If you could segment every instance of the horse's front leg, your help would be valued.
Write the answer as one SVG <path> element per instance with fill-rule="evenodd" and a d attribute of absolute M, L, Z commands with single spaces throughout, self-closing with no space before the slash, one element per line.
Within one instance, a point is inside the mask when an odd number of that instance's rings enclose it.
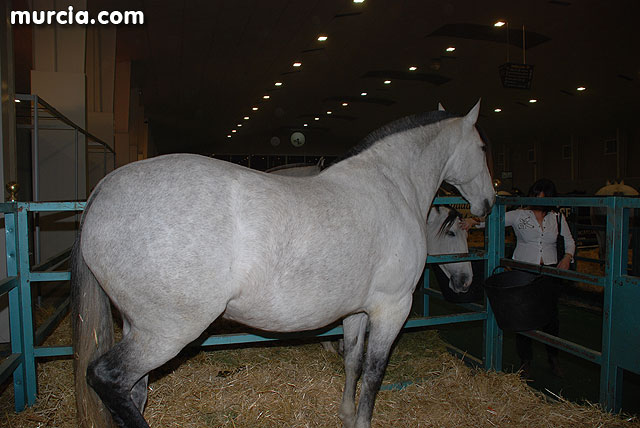
<path fill-rule="evenodd" d="M 341 404 L 339 414 L 345 428 L 354 428 L 356 411 L 355 402 L 356 386 L 362 370 L 362 366 L 366 329 L 368 317 L 365 313 L 360 313 L 349 316 L 343 320 L 344 342 L 344 356 L 346 380 Z"/>
<path fill-rule="evenodd" d="M 385 302 L 369 314 L 369 335 L 359 400 L 356 418 L 355 428 L 370 428 L 372 415 L 376 397 L 381 385 L 387 365 L 391 347 L 406 320 L 410 310 L 412 298 L 410 296 L 392 304 Z"/>

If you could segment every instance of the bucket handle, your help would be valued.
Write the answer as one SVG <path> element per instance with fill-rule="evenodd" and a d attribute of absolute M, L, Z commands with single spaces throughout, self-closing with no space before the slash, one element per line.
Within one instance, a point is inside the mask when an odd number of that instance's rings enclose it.
<path fill-rule="evenodd" d="M 492 272 L 492 276 L 495 275 L 497 269 L 501 268 L 506 269 L 507 269 L 507 267 L 502 265 L 499 265 L 495 267 Z M 543 265 L 539 265 L 537 274 L 540 275 L 542 274 L 542 271 Z M 516 269 L 517 271 L 517 268 Z"/>
<path fill-rule="evenodd" d="M 499 265 L 497 266 L 496 266 L 492 272 L 491 276 L 495 275 L 497 269 L 501 268 L 505 268 L 505 266 Z"/>

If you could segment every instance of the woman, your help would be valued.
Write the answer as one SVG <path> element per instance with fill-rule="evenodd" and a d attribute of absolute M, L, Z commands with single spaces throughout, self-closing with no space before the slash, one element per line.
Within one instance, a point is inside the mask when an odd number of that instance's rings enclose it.
<path fill-rule="evenodd" d="M 512 226 L 517 240 L 515 249 L 512 258 L 519 261 L 556 267 L 560 269 L 569 269 L 575 252 L 575 243 L 565 218 L 558 212 L 547 206 L 530 206 L 523 209 L 516 209 L 505 214 L 505 226 Z M 516 343 L 517 351 L 522 363 L 523 376 L 527 377 L 532 358 L 532 340 L 522 335 L 516 335 Z M 540 179 L 533 184 L 528 193 L 528 197 L 555 197 L 557 193 L 555 184 L 547 179 Z M 545 278 L 555 284 L 553 296 L 554 304 L 554 311 L 551 322 L 544 326 L 542 330 L 557 337 L 559 330 L 559 325 L 557 304 L 560 282 L 550 277 Z M 556 376 L 563 376 L 558 363 L 558 349 L 547 345 L 548 360 L 552 371 Z M 565 255 L 558 261 L 556 242 L 558 235 L 558 226 L 559 222 L 565 243 Z"/>
<path fill-rule="evenodd" d="M 505 213 L 505 226 L 513 227 L 517 240 L 516 245 L 512 258 L 519 261 L 556 267 L 560 269 L 569 269 L 575 252 L 575 243 L 565 218 L 550 207 L 540 206 L 530 206 L 525 208 L 510 211 Z M 522 363 L 521 368 L 524 377 L 528 377 L 532 358 L 532 340 L 525 336 L 517 334 L 516 339 L 517 351 Z M 541 329 L 557 337 L 559 330 L 558 310 L 557 305 L 560 281 L 550 277 L 544 277 L 548 281 L 552 281 L 555 286 L 552 297 L 554 310 L 551 321 Z M 532 197 L 553 197 L 557 195 L 555 184 L 549 179 L 540 179 L 531 186 L 527 196 Z M 547 345 L 548 361 L 554 374 L 561 377 L 562 372 L 558 363 L 558 349 Z M 559 221 L 565 244 L 565 255 L 558 261 L 557 247 L 558 225 Z M 479 223 L 478 219 L 465 219 L 462 228 L 467 229 Z"/>

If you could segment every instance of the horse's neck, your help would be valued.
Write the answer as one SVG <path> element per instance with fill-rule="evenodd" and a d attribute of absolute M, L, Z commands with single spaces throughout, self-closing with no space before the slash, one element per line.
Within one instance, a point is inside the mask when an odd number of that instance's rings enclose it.
<path fill-rule="evenodd" d="M 372 171 L 383 176 L 395 185 L 402 194 L 407 202 L 415 207 L 426 222 L 428 210 L 442 179 L 444 166 L 448 157 L 443 151 L 436 135 L 426 136 L 433 139 L 428 145 L 417 140 L 426 138 L 424 133 L 420 129 L 410 131 L 404 131 L 408 134 L 400 139 L 397 135 L 387 137 L 377 142 L 368 149 L 344 163 L 346 167 L 365 164 L 363 170 Z"/>

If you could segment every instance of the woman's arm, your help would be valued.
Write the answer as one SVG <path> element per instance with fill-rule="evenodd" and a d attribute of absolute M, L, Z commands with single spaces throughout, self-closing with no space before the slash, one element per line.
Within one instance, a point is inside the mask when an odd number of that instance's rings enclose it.
<path fill-rule="evenodd" d="M 568 224 L 564 215 L 558 213 L 561 217 L 561 234 L 564 238 L 565 246 L 565 253 L 564 257 L 560 261 L 559 259 L 557 267 L 561 269 L 569 269 L 575 253 L 575 241 L 572 235 Z"/>

